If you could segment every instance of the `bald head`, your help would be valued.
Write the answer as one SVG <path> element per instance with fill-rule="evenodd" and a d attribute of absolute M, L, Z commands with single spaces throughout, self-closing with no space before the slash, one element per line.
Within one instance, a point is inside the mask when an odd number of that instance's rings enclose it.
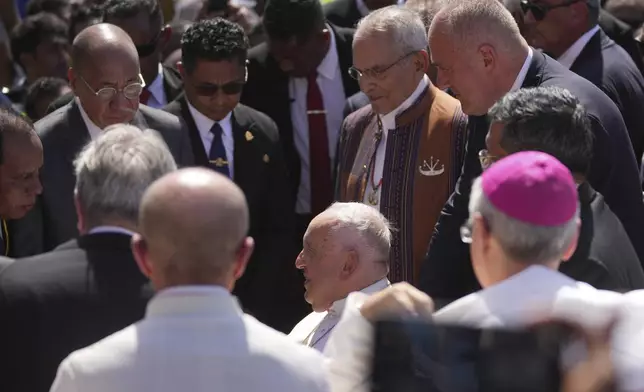
<path fill-rule="evenodd" d="M 72 64 L 74 68 L 78 69 L 94 61 L 102 61 L 112 59 L 117 62 L 121 58 L 135 59 L 138 64 L 138 56 L 136 48 L 129 35 L 122 29 L 114 25 L 106 23 L 100 23 L 86 28 L 79 33 L 74 40 L 72 46 Z"/>
<path fill-rule="evenodd" d="M 522 49 L 526 44 L 521 35 L 517 24 L 511 14 L 499 0 L 443 0 L 440 10 L 435 14 L 430 27 L 430 34 L 435 33 L 453 36 L 454 44 L 460 46 L 466 44 L 473 49 L 485 43 L 494 46 L 497 51 L 508 53 L 515 51 L 524 56 Z"/>
<path fill-rule="evenodd" d="M 237 252 L 244 242 L 249 228 L 249 217 L 248 208 L 244 194 L 231 180 L 210 170 L 195 168 L 178 170 L 162 178 L 153 184 L 144 195 L 140 210 L 140 226 L 141 236 L 145 239 L 150 262 L 166 282 L 175 282 L 175 284 L 206 284 L 223 281 L 235 263 Z"/>

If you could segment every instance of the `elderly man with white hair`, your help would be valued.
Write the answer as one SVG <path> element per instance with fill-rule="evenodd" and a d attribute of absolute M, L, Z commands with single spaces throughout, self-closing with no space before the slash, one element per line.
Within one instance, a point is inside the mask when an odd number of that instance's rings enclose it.
<path fill-rule="evenodd" d="M 466 122 L 458 101 L 434 86 L 426 74 L 429 64 L 426 29 L 418 13 L 403 7 L 391 6 L 372 12 L 359 22 L 353 41 L 353 55 L 354 65 L 350 70 L 351 76 L 358 80 L 362 91 L 369 97 L 370 104 L 351 114 L 344 122 L 340 140 L 337 200 L 363 202 L 379 209 L 398 230 L 393 233 L 389 280 L 415 282 L 436 222 L 443 206 L 453 189 L 460 170 L 463 157 Z"/>
<path fill-rule="evenodd" d="M 483 289 L 459 300 L 433 314 L 433 301 L 427 295 L 404 283 L 393 286 L 371 297 L 355 294 L 349 296 L 344 314 L 325 350 L 325 354 L 330 358 L 330 370 L 335 392 L 365 390 L 356 386 L 365 386 L 371 361 L 369 348 L 372 337 L 372 323 L 393 316 L 428 316 L 438 323 L 479 328 L 514 328 L 527 326 L 543 319 L 555 318 L 577 323 L 582 327 L 594 330 L 603 330 L 620 313 L 623 303 L 621 294 L 596 289 L 585 283 L 576 281 L 557 271 L 559 264 L 571 257 L 576 248 L 579 231 L 579 205 L 575 181 L 569 170 L 553 157 L 541 152 L 526 151 L 510 155 L 494 164 L 473 183 L 469 219 L 461 231 L 462 240 L 472 247 L 472 265 Z"/>
<path fill-rule="evenodd" d="M 335 203 L 312 220 L 304 237 L 304 246 L 296 261 L 296 267 L 302 270 L 305 278 L 305 298 L 315 311 L 298 323 L 289 336 L 301 343 L 322 351 L 333 329 L 339 320 L 348 294 L 357 291 L 370 294 L 380 291 L 390 285 L 387 278 L 389 254 L 391 243 L 391 230 L 385 217 L 372 207 L 359 203 Z"/>

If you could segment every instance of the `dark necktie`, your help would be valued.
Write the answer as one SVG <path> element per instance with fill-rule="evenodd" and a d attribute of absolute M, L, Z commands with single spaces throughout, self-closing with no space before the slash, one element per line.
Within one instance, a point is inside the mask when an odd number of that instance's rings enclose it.
<path fill-rule="evenodd" d="M 311 196 L 311 211 L 313 215 L 317 215 L 328 207 L 332 201 L 332 189 L 331 166 L 329 154 L 329 146 L 326 122 L 326 113 L 324 106 L 321 92 L 317 83 L 317 72 L 308 77 L 307 104 L 307 110 L 309 130 L 309 148 L 310 170 Z"/>
<path fill-rule="evenodd" d="M 147 105 L 151 95 L 150 91 L 146 88 L 143 88 L 140 95 L 139 100 L 141 104 Z"/>
<path fill-rule="evenodd" d="M 212 169 L 230 178 L 230 174 L 226 152 L 223 142 L 223 130 L 219 124 L 215 123 L 211 128 L 210 131 L 214 136 L 209 153 L 209 162 Z"/>

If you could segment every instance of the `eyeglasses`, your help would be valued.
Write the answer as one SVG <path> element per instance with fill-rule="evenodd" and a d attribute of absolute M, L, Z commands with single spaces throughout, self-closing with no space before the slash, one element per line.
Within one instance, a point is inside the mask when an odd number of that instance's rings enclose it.
<path fill-rule="evenodd" d="M 157 50 L 158 43 L 164 30 L 161 30 L 149 43 L 141 45 L 136 45 L 136 49 L 139 57 L 147 57 L 153 54 Z"/>
<path fill-rule="evenodd" d="M 144 87 L 145 87 L 145 83 L 141 75 L 138 75 L 140 82 L 132 83 L 126 86 L 122 89 L 118 89 L 113 87 L 104 87 L 98 90 L 94 90 L 83 77 L 79 75 L 79 79 L 81 79 L 87 87 L 93 94 L 99 98 L 104 101 L 109 101 L 113 99 L 118 93 L 122 93 L 126 98 L 131 100 L 138 99 L 141 94 Z"/>
<path fill-rule="evenodd" d="M 234 81 L 222 85 L 210 84 L 195 86 L 195 91 L 197 95 L 204 96 L 213 96 L 220 90 L 227 95 L 235 95 L 241 93 L 245 84 L 245 81 Z"/>
<path fill-rule="evenodd" d="M 356 80 L 360 80 L 363 75 L 371 78 L 380 80 L 384 77 L 386 72 L 393 67 L 408 57 L 417 52 L 418 51 L 413 51 L 402 56 L 392 63 L 387 66 L 383 67 L 378 67 L 378 66 L 365 70 L 360 70 L 353 66 L 349 68 L 348 72 L 351 77 Z"/>
<path fill-rule="evenodd" d="M 540 21 L 544 19 L 549 11 L 559 8 L 567 7 L 583 0 L 569 0 L 564 2 L 564 3 L 553 5 L 537 4 L 533 3 L 529 0 L 520 0 L 520 7 L 525 16 L 530 11 L 536 21 Z"/>
<path fill-rule="evenodd" d="M 472 223 L 471 219 L 468 219 L 460 228 L 460 233 L 461 241 L 466 244 L 471 244 L 472 242 Z"/>
<path fill-rule="evenodd" d="M 478 155 L 481 167 L 484 170 L 488 169 L 494 162 L 498 161 L 501 157 L 489 154 L 488 150 L 484 149 L 483 149 L 479 151 Z"/>

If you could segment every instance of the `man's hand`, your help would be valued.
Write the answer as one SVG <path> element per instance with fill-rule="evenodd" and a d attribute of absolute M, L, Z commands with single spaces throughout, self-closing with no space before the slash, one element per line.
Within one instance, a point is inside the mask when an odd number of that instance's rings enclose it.
<path fill-rule="evenodd" d="M 361 308 L 361 313 L 364 318 L 372 322 L 382 319 L 389 318 L 414 316 L 430 319 L 434 310 L 434 304 L 431 298 L 406 282 L 402 282 L 394 284 L 388 288 L 377 293 L 369 297 L 364 303 Z"/>

